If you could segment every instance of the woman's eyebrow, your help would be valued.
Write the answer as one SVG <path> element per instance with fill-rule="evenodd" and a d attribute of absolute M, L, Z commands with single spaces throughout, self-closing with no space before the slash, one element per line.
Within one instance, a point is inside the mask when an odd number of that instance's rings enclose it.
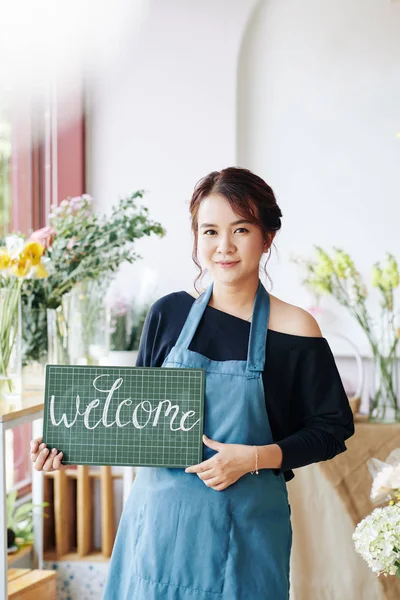
<path fill-rule="evenodd" d="M 247 220 L 242 219 L 233 222 L 228 225 L 233 226 L 241 224 L 251 224 L 251 222 Z M 214 228 L 218 227 L 218 225 L 210 223 L 204 223 L 200 225 L 200 228 L 205 228 L 214 227 Z"/>

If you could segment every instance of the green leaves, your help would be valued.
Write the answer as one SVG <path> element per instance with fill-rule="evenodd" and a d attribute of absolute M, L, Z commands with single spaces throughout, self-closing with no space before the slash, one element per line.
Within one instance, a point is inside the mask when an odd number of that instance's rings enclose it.
<path fill-rule="evenodd" d="M 78 282 L 87 279 L 99 279 L 103 274 L 116 271 L 122 262 L 133 262 L 138 259 L 138 255 L 132 250 L 132 245 L 137 239 L 154 234 L 161 237 L 166 233 L 160 223 L 151 220 L 148 216 L 148 208 L 136 204 L 136 199 L 143 197 L 145 191 L 139 190 L 127 198 L 121 199 L 118 205 L 113 208 L 111 214 L 107 217 L 95 214 L 88 214 L 86 204 L 82 203 L 82 210 L 75 209 L 74 215 L 68 214 L 69 207 L 64 204 L 64 212 L 51 222 L 57 231 L 48 253 L 52 261 L 54 271 L 50 275 L 48 282 L 50 286 L 48 300 L 54 304 L 54 300 L 70 290 Z M 74 206 L 79 205 L 75 202 Z"/>
<path fill-rule="evenodd" d="M 155 235 L 162 238 L 166 233 L 161 224 L 150 219 L 148 208 L 137 203 L 145 194 L 144 190 L 138 190 L 115 205 L 108 216 L 92 213 L 90 197 L 85 195 L 65 200 L 51 213 L 51 224 L 54 230 L 52 242 L 46 253 L 51 260 L 49 268 L 49 278 L 33 282 L 29 280 L 24 281 L 22 302 L 23 308 L 24 363 L 34 360 L 39 360 L 45 354 L 47 347 L 47 332 L 44 315 L 47 308 L 56 308 L 61 304 L 62 296 L 69 291 L 78 283 L 87 280 L 99 280 L 111 273 L 115 273 L 123 262 L 133 263 L 141 258 L 134 250 L 134 245 L 137 240 L 145 236 Z M 41 314 L 32 310 L 42 308 Z"/>
<path fill-rule="evenodd" d="M 7 527 L 13 531 L 17 538 L 22 538 L 25 542 L 32 541 L 33 519 L 33 510 L 49 506 L 49 503 L 45 502 L 41 504 L 36 505 L 31 502 L 25 502 L 16 507 L 17 493 L 15 490 L 7 494 L 6 503 L 6 507 Z"/>

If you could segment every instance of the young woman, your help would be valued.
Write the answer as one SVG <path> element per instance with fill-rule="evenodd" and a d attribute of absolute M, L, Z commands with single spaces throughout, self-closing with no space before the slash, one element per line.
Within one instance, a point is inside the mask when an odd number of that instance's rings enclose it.
<path fill-rule="evenodd" d="M 194 239 L 193 259 L 198 267 L 207 269 L 212 281 L 207 290 L 197 297 L 184 291 L 170 294 L 154 302 L 143 329 L 137 366 L 192 367 L 206 369 L 204 460 L 185 469 L 139 468 L 120 521 L 103 598 L 109 600 L 286 600 L 289 596 L 289 565 L 292 535 L 286 482 L 293 477 L 292 469 L 331 458 L 346 449 L 344 441 L 354 433 L 352 414 L 329 346 L 313 317 L 304 310 L 284 302 L 268 293 L 259 280 L 260 262 L 269 252 L 275 235 L 281 226 L 281 213 L 271 188 L 259 177 L 244 168 L 228 168 L 208 175 L 196 185 L 190 206 Z M 41 440 L 34 440 L 31 449 L 35 468 L 49 470 L 62 466 L 60 454 L 49 458 L 39 447 Z"/>

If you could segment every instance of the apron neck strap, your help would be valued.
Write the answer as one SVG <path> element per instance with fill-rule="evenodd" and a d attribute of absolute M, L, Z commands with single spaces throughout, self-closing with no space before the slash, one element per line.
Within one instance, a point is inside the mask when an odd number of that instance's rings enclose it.
<path fill-rule="evenodd" d="M 205 310 L 211 297 L 213 288 L 213 284 L 211 284 L 208 289 L 197 298 L 192 305 L 182 330 L 176 343 L 176 347 L 181 349 L 188 350 Z"/>
<path fill-rule="evenodd" d="M 266 344 L 270 311 L 270 299 L 269 294 L 262 284 L 260 280 L 259 281 L 253 310 L 248 349 L 247 366 L 247 370 L 251 372 L 261 372 L 264 370 L 266 354 Z"/>
<path fill-rule="evenodd" d="M 264 370 L 266 349 L 266 344 L 270 307 L 270 300 L 269 295 L 260 281 L 259 281 L 253 310 L 248 347 L 247 366 L 247 370 L 251 372 L 261 372 Z M 211 297 L 213 289 L 213 284 L 211 284 L 208 289 L 204 292 L 194 301 L 176 344 L 181 349 L 188 350 L 205 310 Z"/>

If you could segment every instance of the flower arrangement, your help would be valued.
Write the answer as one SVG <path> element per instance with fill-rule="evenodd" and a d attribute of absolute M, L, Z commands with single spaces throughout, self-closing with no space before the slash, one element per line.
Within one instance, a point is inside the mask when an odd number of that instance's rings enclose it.
<path fill-rule="evenodd" d="M 399 360 L 398 354 L 400 335 L 399 315 L 395 308 L 395 290 L 400 286 L 400 277 L 398 265 L 394 256 L 388 252 L 382 263 L 377 262 L 372 266 L 371 285 L 380 292 L 381 304 L 380 323 L 373 319 L 367 307 L 368 290 L 350 255 L 340 248 L 334 248 L 332 255 L 315 245 L 315 258 L 308 260 L 295 258 L 291 260 L 305 267 L 306 273 L 303 283 L 317 295 L 317 302 L 322 294 L 333 296 L 339 304 L 347 308 L 365 332 L 371 348 L 374 362 L 375 386 L 370 408 L 370 419 L 380 421 L 395 421 L 400 419 Z"/>
<path fill-rule="evenodd" d="M 47 280 L 42 282 L 27 282 L 23 290 L 23 303 L 26 335 L 25 342 L 25 361 L 37 360 L 47 352 L 47 334 L 45 329 L 37 327 L 38 318 L 36 311 L 42 310 L 42 319 L 45 319 L 45 309 L 56 309 L 62 305 L 62 300 L 78 283 L 90 280 L 99 281 L 115 273 L 123 262 L 133 263 L 141 257 L 134 251 L 134 243 L 137 239 L 154 234 L 161 237 L 166 233 L 160 224 L 150 219 L 147 208 L 136 203 L 144 197 L 144 191 L 139 190 L 128 197 L 120 200 L 107 216 L 94 213 L 92 209 L 92 198 L 88 195 L 64 199 L 58 207 L 53 207 L 49 218 L 50 226 L 37 231 L 31 235 L 31 239 L 41 243 L 51 261 L 51 266 Z"/>
<path fill-rule="evenodd" d="M 49 265 L 49 260 L 45 255 L 45 249 L 40 243 L 30 240 L 26 241 L 23 236 L 14 234 L 9 236 L 5 239 L 5 246 L 0 248 L 0 301 L 1 305 L 0 316 L 0 382 L 7 385 L 9 393 L 13 388 L 13 380 L 9 372 L 10 364 L 12 357 L 17 351 L 16 346 L 20 325 L 20 317 L 19 312 L 21 292 L 24 282 L 30 280 L 44 280 L 48 275 L 47 269 Z"/>
<path fill-rule="evenodd" d="M 371 569 L 378 575 L 397 575 L 400 579 L 400 449 L 396 449 L 389 456 L 384 463 L 375 458 L 368 460 L 368 466 L 373 476 L 373 483 L 370 497 L 373 502 L 377 504 L 390 500 L 387 506 L 377 508 L 357 525 L 353 538 L 356 550 L 366 561 Z"/>

